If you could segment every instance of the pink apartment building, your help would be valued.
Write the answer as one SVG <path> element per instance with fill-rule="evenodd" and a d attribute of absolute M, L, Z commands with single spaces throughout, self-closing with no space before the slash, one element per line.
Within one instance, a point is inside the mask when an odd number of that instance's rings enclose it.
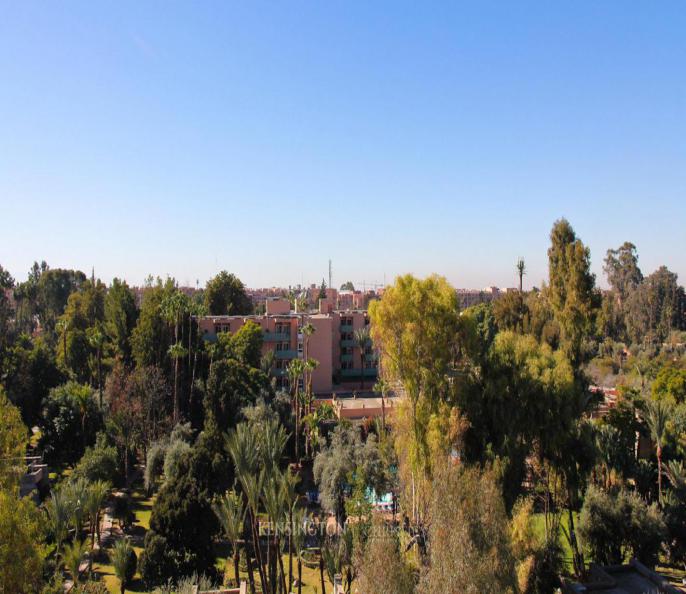
<path fill-rule="evenodd" d="M 333 392 L 358 390 L 364 377 L 365 390 L 370 389 L 377 377 L 377 355 L 369 341 L 362 353 L 355 340 L 355 331 L 370 325 L 366 310 L 335 310 L 330 299 L 320 300 L 320 312 L 296 313 L 291 311 L 289 301 L 283 297 L 266 301 L 266 313 L 262 315 L 232 316 L 205 316 L 197 319 L 200 331 L 205 340 L 214 341 L 220 332 L 235 332 L 249 320 L 259 325 L 264 332 L 263 353 L 274 351 L 275 359 L 271 374 L 276 378 L 278 387 L 288 387 L 287 366 L 294 358 L 309 358 L 317 360 L 319 364 L 312 374 L 312 388 L 316 395 L 328 395 Z M 308 337 L 302 333 L 302 328 L 310 323 L 315 331 Z"/>

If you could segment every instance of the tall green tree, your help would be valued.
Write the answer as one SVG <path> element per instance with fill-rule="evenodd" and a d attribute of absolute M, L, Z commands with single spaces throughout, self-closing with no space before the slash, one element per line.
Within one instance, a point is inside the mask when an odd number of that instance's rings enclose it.
<path fill-rule="evenodd" d="M 370 304 L 371 336 L 380 352 L 382 371 L 388 380 L 398 382 L 409 402 L 409 411 L 413 438 L 408 456 L 413 485 L 412 515 L 417 521 L 419 512 L 418 499 L 425 496 L 420 491 L 418 479 L 430 470 L 427 436 L 427 419 L 441 401 L 446 398 L 450 389 L 450 377 L 457 352 L 460 321 L 457 293 L 444 278 L 435 275 L 422 280 L 408 275 L 397 278 L 394 284 L 386 289 L 382 298 Z"/>
<path fill-rule="evenodd" d="M 567 220 L 561 219 L 555 223 L 550 235 L 551 245 L 548 251 L 549 265 L 549 298 L 556 318 L 561 328 L 562 345 L 575 366 L 583 361 L 584 354 L 583 349 L 585 339 L 592 335 L 594 329 L 596 308 L 599 304 L 599 298 L 595 288 L 595 276 L 590 270 L 590 251 L 577 236 Z"/>
<path fill-rule="evenodd" d="M 132 356 L 138 366 L 155 366 L 166 370 L 169 359 L 169 349 L 173 341 L 173 331 L 165 320 L 162 309 L 162 305 L 176 290 L 175 280 L 169 277 L 164 281 L 158 277 L 155 281 L 148 279 L 143 294 L 142 303 L 137 322 L 131 337 Z"/>
<path fill-rule="evenodd" d="M 252 313 L 252 303 L 250 299 L 246 294 L 245 287 L 238 277 L 225 271 L 223 271 L 207 282 L 204 294 L 204 303 L 210 315 L 242 315 Z"/>
<path fill-rule="evenodd" d="M 20 498 L 15 494 L 0 488 L 0 593 L 32 594 L 41 590 L 43 574 L 43 563 L 47 553 L 45 542 L 44 524 L 41 517 L 41 512 L 30 498 Z"/>
<path fill-rule="evenodd" d="M 138 312 L 133 293 L 126 282 L 115 278 L 107 291 L 105 299 L 105 321 L 107 337 L 112 345 L 114 356 L 120 358 L 127 364 L 131 362 L 132 356 L 130 339 L 138 317 Z"/>

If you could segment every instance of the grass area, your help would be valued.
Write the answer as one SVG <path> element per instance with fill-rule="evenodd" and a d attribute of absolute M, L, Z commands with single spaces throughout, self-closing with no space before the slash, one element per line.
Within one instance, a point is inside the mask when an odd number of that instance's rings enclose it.
<path fill-rule="evenodd" d="M 559 543 L 562 549 L 565 564 L 568 571 L 573 571 L 573 557 L 571 548 L 567 538 L 564 534 L 565 530 L 568 534 L 569 526 L 568 513 L 563 513 L 561 517 L 561 523 L 563 530 L 560 531 L 559 539 Z M 545 537 L 545 513 L 536 513 L 532 515 L 533 521 L 534 533 L 543 540 Z M 575 526 L 578 528 L 579 515 L 575 512 L 574 516 Z"/>

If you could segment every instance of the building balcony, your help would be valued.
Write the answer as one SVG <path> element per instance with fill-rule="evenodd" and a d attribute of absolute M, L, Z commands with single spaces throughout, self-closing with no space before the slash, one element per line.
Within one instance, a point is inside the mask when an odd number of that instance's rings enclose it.
<path fill-rule="evenodd" d="M 364 371 L 364 378 L 376 378 L 379 371 L 375 368 L 365 368 L 364 370 L 356 369 L 341 369 L 340 372 L 341 377 L 345 379 L 359 379 L 361 376 L 361 371 Z"/>
<path fill-rule="evenodd" d="M 341 354 L 340 360 L 346 362 L 353 361 L 353 355 L 351 354 Z"/>
<path fill-rule="evenodd" d="M 342 339 L 340 342 L 340 346 L 343 347 L 355 347 L 356 345 L 355 340 L 353 339 Z"/>
<path fill-rule="evenodd" d="M 375 361 L 379 358 L 378 357 L 376 353 L 370 353 L 372 354 L 367 353 L 366 355 L 365 353 L 365 361 Z"/>
<path fill-rule="evenodd" d="M 288 372 L 287 369 L 281 368 L 272 368 L 270 372 L 272 376 L 277 377 L 283 377 L 287 376 Z"/>
<path fill-rule="evenodd" d="M 290 333 L 282 332 L 273 332 L 267 331 L 263 333 L 263 340 L 266 342 L 290 342 Z"/>
<path fill-rule="evenodd" d="M 284 350 L 278 351 L 274 351 L 275 357 L 277 359 L 293 359 L 297 357 L 297 351 L 293 350 Z"/>

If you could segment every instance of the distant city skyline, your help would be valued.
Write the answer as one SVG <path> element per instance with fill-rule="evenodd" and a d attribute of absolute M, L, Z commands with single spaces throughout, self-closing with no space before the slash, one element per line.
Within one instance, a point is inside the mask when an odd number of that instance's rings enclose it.
<path fill-rule="evenodd" d="M 629 240 L 636 245 L 644 275 L 665 264 L 686 284 L 686 13 L 681 1 L 627 5 L 621 2 L 450 4 L 380 3 L 277 4 L 204 2 L 199 4 L 39 2 L 6 3 L 0 25 L 0 264 L 22 281 L 34 260 L 46 260 L 51 267 L 77 268 L 110 282 L 114 276 L 139 286 L 147 275 L 173 276 L 183 285 L 201 284 L 224 268 L 254 287 L 320 283 L 332 258 L 334 284 L 392 281 L 397 274 L 442 274 L 457 288 L 516 287 L 516 261 L 521 255 L 528 264 L 524 287 L 539 286 L 547 276 L 548 234 L 556 218 L 566 217 L 590 250 L 599 285 L 607 286 L 601 267 L 606 250 Z"/>

